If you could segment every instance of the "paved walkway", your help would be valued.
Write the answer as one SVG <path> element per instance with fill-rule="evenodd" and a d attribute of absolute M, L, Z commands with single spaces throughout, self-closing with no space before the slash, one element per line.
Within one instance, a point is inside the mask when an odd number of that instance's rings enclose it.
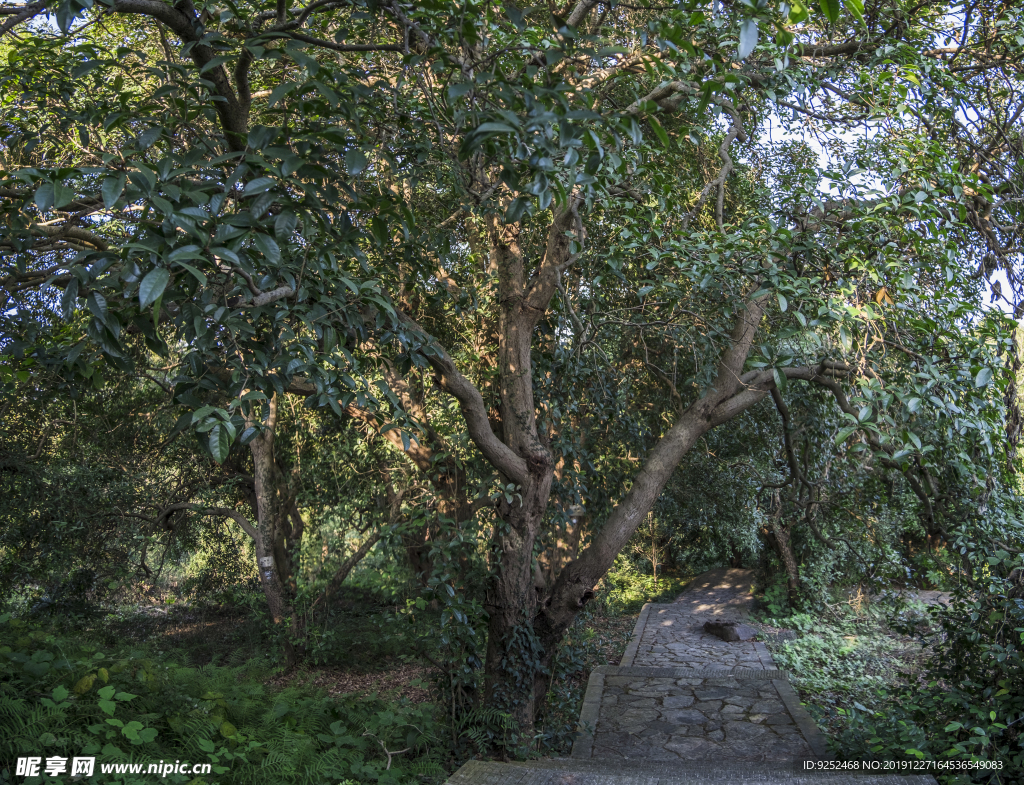
<path fill-rule="evenodd" d="M 722 569 L 706 573 L 693 582 L 674 603 L 645 605 L 620 666 L 601 666 L 592 672 L 581 712 L 578 735 L 570 758 L 522 762 L 470 761 L 451 778 L 448 785 L 683 785 L 747 783 L 793 785 L 937 785 L 931 775 L 838 774 L 807 771 L 805 764 L 830 757 L 824 738 L 762 642 L 725 642 L 702 631 L 704 622 L 712 618 L 741 621 L 750 617 L 752 571 Z"/>
<path fill-rule="evenodd" d="M 713 668 L 717 670 L 750 669 L 775 669 L 776 665 L 764 644 L 759 642 L 726 642 L 703 631 L 704 623 L 713 618 L 740 621 L 748 619 L 754 602 L 750 592 L 753 581 L 752 570 L 718 569 L 704 574 L 691 583 L 680 597 L 672 604 L 648 604 L 641 613 L 630 645 L 627 649 L 621 664 L 628 666 L 679 667 L 699 669 Z"/>
<path fill-rule="evenodd" d="M 778 762 L 794 764 L 827 756 L 826 742 L 797 698 L 785 672 L 779 671 L 763 642 L 726 642 L 703 631 L 703 624 L 712 618 L 740 621 L 747 620 L 753 607 L 751 570 L 723 569 L 706 573 L 692 583 L 674 603 L 645 605 L 620 667 L 597 668 L 591 678 L 581 719 L 583 733 L 573 748 L 573 758 L 603 758 L 612 760 Z"/>

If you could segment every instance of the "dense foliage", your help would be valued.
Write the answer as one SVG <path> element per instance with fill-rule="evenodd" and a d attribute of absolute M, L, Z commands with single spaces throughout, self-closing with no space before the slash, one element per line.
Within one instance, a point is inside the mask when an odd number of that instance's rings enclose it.
<path fill-rule="evenodd" d="M 874 2 L 620 4 L 581 0 L 564 8 L 466 2 L 208 2 L 45 0 L 0 6 L 0 589 L 16 618 L 49 610 L 83 614 L 171 587 L 187 598 L 234 600 L 258 586 L 274 633 L 264 643 L 290 667 L 328 662 L 334 602 L 346 587 L 373 584 L 418 628 L 409 650 L 438 669 L 447 725 L 519 755 L 571 720 L 554 684 L 598 586 L 647 572 L 687 573 L 722 564 L 758 564 L 779 611 L 819 612 L 830 588 L 937 585 L 961 592 L 937 645 L 929 700 L 882 718 L 913 731 L 886 731 L 880 754 L 1015 755 L 1018 685 L 1021 542 L 1015 472 L 1021 347 L 1012 334 L 1020 310 L 1022 10 L 1009 3 Z"/>

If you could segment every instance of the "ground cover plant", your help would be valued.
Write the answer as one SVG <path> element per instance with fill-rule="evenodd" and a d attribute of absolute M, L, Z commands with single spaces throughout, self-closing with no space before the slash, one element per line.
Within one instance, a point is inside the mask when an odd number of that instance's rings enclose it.
<path fill-rule="evenodd" d="M 487 751 L 490 734 L 510 734 L 510 718 L 474 714 L 453 718 L 442 709 L 444 681 L 420 660 L 406 654 L 421 634 L 381 596 L 350 590 L 334 613 L 334 639 L 323 644 L 322 660 L 297 671 L 284 671 L 280 662 L 263 654 L 264 641 L 273 634 L 264 623 L 252 623 L 252 606 L 229 607 L 173 602 L 170 590 L 152 605 L 123 605 L 81 620 L 37 614 L 24 621 L 4 613 L 0 707 L 0 771 L 10 780 L 15 758 L 37 752 L 49 756 L 94 755 L 106 765 L 180 760 L 212 764 L 212 774 L 204 778 L 172 773 L 165 778 L 172 782 L 440 782 L 468 756 Z M 618 663 L 643 602 L 671 597 L 681 581 L 661 581 L 661 595 L 648 591 L 653 584 L 629 565 L 623 565 L 567 637 L 550 680 L 550 709 L 533 753 L 568 753 L 589 672 L 598 665 Z M 105 776 L 102 781 L 128 784 L 147 780 L 143 776 Z"/>

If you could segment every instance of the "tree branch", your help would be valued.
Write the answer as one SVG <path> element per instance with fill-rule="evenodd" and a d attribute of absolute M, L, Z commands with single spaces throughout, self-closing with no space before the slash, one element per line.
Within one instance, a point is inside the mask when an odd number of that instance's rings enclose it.
<path fill-rule="evenodd" d="M 0 36 L 2 36 L 20 24 L 36 16 L 46 10 L 49 0 L 39 0 L 41 1 L 16 8 L 6 8 L 0 11 L 3 15 L 11 15 L 11 18 L 4 22 L 0 27 Z"/>
<path fill-rule="evenodd" d="M 327 598 L 340 587 L 351 571 L 369 552 L 376 543 L 381 539 L 383 532 L 379 530 L 373 534 L 349 557 L 340 565 L 324 590 L 313 603 L 313 609 L 323 600 Z"/>
<path fill-rule="evenodd" d="M 293 31 L 287 35 L 299 41 L 334 51 L 345 52 L 374 52 L 378 51 L 401 52 L 405 50 L 401 44 L 340 44 Z"/>
<path fill-rule="evenodd" d="M 524 485 L 530 477 L 526 461 L 500 440 L 491 429 L 483 399 L 479 391 L 458 369 L 453 360 L 444 347 L 425 331 L 409 316 L 399 310 L 399 319 L 422 338 L 422 344 L 418 351 L 437 373 L 436 381 L 443 390 L 453 396 L 459 403 L 470 437 L 487 460 L 506 477 L 518 485 Z"/>

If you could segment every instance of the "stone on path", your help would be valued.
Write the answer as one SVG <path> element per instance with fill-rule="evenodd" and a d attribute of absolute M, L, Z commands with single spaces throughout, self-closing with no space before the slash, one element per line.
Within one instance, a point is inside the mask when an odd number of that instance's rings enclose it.
<path fill-rule="evenodd" d="M 751 627 L 739 622 L 713 619 L 704 623 L 703 627 L 704 631 L 721 639 L 726 642 L 743 641 L 749 641 L 754 639 L 758 635 L 758 631 Z"/>
<path fill-rule="evenodd" d="M 784 671 L 780 671 L 763 643 L 752 640 L 757 631 L 744 623 L 753 608 L 752 570 L 720 569 L 698 576 L 672 604 L 645 604 L 620 666 L 601 666 L 592 671 L 581 712 L 576 742 L 570 759 L 545 759 L 521 763 L 470 761 L 449 779 L 449 785 L 698 785 L 702 783 L 757 783 L 761 785 L 808 785 L 825 782 L 835 785 L 937 785 L 932 775 L 899 776 L 891 773 L 818 772 L 813 764 L 830 759 L 825 739 L 799 700 Z"/>

